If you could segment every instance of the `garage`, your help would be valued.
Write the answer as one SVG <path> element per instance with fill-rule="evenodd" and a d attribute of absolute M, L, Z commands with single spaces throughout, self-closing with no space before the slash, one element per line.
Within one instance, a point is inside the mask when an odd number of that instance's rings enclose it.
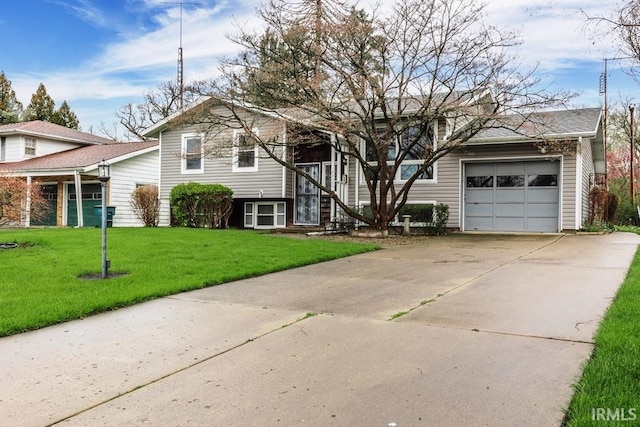
<path fill-rule="evenodd" d="M 464 163 L 464 231 L 494 231 L 551 232 L 558 232 L 560 168 L 560 161 L 535 161 Z"/>

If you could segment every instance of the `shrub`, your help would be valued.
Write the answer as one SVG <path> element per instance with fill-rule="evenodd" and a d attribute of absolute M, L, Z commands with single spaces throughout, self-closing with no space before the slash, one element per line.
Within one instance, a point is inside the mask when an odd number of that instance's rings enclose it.
<path fill-rule="evenodd" d="M 598 226 L 611 223 L 615 220 L 619 197 L 603 188 L 595 187 L 590 190 L 589 197 L 589 217 L 588 221 L 589 225 Z"/>
<path fill-rule="evenodd" d="M 411 215 L 411 222 L 426 223 L 425 229 L 427 234 L 432 235 L 441 235 L 446 234 L 446 226 L 449 216 L 449 207 L 445 204 L 439 204 L 435 205 L 429 204 L 409 204 L 402 207 L 397 215 L 401 221 L 403 215 Z"/>
<path fill-rule="evenodd" d="M 220 184 L 203 184 L 191 182 L 190 183 L 177 185 L 170 191 L 170 199 L 171 209 L 175 219 L 179 225 L 194 228 L 206 227 L 211 228 L 228 228 L 228 222 L 231 212 L 233 203 L 232 190 L 225 186 Z"/>
<path fill-rule="evenodd" d="M 135 189 L 132 194 L 132 198 L 130 203 L 133 210 L 136 215 L 143 223 L 145 227 L 157 227 L 159 221 L 160 203 L 158 195 L 158 187 L 155 185 L 144 185 Z"/>
<path fill-rule="evenodd" d="M 24 178 L 13 176 L 0 172 L 0 226 L 8 225 L 15 226 L 22 226 L 27 213 L 27 205 L 26 201 L 29 197 L 30 216 L 31 220 L 36 220 L 44 218 L 48 209 L 48 204 L 43 194 L 41 185 L 37 182 L 33 182 L 30 187 Z"/>

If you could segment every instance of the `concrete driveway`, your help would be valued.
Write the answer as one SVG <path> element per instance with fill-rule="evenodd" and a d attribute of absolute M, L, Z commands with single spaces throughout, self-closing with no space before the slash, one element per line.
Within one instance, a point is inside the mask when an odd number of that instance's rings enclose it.
<path fill-rule="evenodd" d="M 489 426 L 559 426 L 572 394 L 571 386 L 591 352 L 593 333 L 625 275 L 640 240 L 637 235 L 617 233 L 610 235 L 458 235 L 428 239 L 409 245 L 392 245 L 380 251 L 178 295 L 20 335 L 0 339 L 0 419 L 3 425 L 22 426 L 62 425 L 77 426 L 163 425 L 226 425 Z"/>

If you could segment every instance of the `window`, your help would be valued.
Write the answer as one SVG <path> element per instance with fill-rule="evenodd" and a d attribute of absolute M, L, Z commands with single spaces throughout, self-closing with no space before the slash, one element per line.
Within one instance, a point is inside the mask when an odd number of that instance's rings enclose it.
<path fill-rule="evenodd" d="M 468 176 L 466 179 L 466 184 L 467 188 L 476 188 L 489 187 L 493 187 L 493 175 L 488 175 L 486 176 Z"/>
<path fill-rule="evenodd" d="M 197 173 L 204 173 L 203 162 L 203 153 L 202 136 L 198 134 L 188 134 L 182 136 L 182 174 Z"/>
<path fill-rule="evenodd" d="M 36 138 L 30 137 L 25 137 L 25 148 L 24 152 L 25 156 L 35 156 L 36 154 Z"/>
<path fill-rule="evenodd" d="M 233 163 L 232 170 L 235 172 L 250 171 L 258 171 L 258 145 L 256 141 L 257 130 L 253 130 L 253 135 L 249 135 L 244 133 L 238 132 L 234 135 L 233 158 Z"/>
<path fill-rule="evenodd" d="M 428 157 L 435 148 L 435 134 L 434 125 L 430 125 L 425 133 L 418 125 L 405 126 L 397 136 L 395 144 L 390 145 L 387 152 L 387 161 L 392 162 L 396 159 L 399 153 L 406 153 L 395 179 L 402 181 L 409 180 L 412 176 L 418 172 L 424 163 L 424 159 Z M 417 180 L 431 180 L 435 178 L 434 165 L 430 165 L 424 170 L 419 173 Z M 366 159 L 373 165 L 377 164 L 374 147 L 367 143 L 365 150 Z"/>
<path fill-rule="evenodd" d="M 283 228 L 286 224 L 286 206 L 285 202 L 247 202 L 244 206 L 244 226 L 247 228 Z"/>
<path fill-rule="evenodd" d="M 497 178 L 497 187 L 524 187 L 525 180 L 524 179 L 524 175 L 498 175 Z"/>
<path fill-rule="evenodd" d="M 0 137 L 0 161 L 6 161 L 6 137 L 2 136 L 4 137 Z"/>
<path fill-rule="evenodd" d="M 528 175 L 528 187 L 557 187 L 558 185 L 557 179 L 557 175 L 553 174 L 546 175 Z"/>

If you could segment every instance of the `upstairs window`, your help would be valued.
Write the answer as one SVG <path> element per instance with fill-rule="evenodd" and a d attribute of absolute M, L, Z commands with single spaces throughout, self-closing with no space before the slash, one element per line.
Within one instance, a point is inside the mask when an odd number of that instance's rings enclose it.
<path fill-rule="evenodd" d="M 396 136 L 395 143 L 390 145 L 387 152 L 387 163 L 392 164 L 400 153 L 406 153 L 397 173 L 395 180 L 400 181 L 405 181 L 418 171 L 424 162 L 424 159 L 430 155 L 430 151 L 435 149 L 435 131 L 433 125 L 429 126 L 428 131 L 421 134 L 419 126 L 407 126 Z M 434 180 L 434 165 L 431 165 L 419 174 L 418 180 Z M 365 154 L 367 159 L 372 165 L 377 164 L 375 153 L 372 146 L 367 145 Z"/>
<path fill-rule="evenodd" d="M 25 140 L 24 147 L 25 147 L 24 154 L 26 156 L 35 156 L 36 154 L 36 138 L 30 137 L 25 137 L 24 142 Z"/>
<path fill-rule="evenodd" d="M 187 134 L 182 137 L 182 174 L 199 173 L 203 173 L 203 153 L 202 136 L 198 134 Z"/>
<path fill-rule="evenodd" d="M 233 162 L 232 169 L 234 172 L 253 171 L 258 171 L 258 145 L 256 139 L 257 131 L 253 129 L 252 134 L 248 134 L 241 132 L 236 132 L 234 136 L 233 155 Z"/>

